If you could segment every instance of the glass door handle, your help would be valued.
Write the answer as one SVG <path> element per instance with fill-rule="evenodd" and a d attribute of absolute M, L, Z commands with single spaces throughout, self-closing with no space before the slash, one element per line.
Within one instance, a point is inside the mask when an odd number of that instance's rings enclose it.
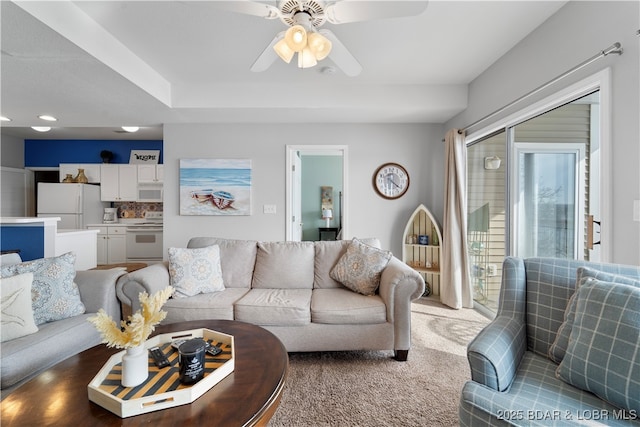
<path fill-rule="evenodd" d="M 594 243 L 594 228 L 596 224 L 599 228 L 597 233 L 600 234 L 601 226 L 601 221 L 595 221 L 593 215 L 587 215 L 587 249 L 592 250 L 594 247 L 594 245 L 601 244 L 601 239 Z"/>

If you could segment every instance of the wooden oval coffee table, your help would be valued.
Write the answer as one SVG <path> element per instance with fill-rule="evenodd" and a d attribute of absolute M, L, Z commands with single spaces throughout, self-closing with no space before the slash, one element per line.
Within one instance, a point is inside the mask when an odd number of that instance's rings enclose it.
<path fill-rule="evenodd" d="M 224 320 L 203 320 L 178 323 L 157 327 L 155 334 L 205 328 L 232 335 L 235 339 L 235 367 L 234 371 L 193 403 L 126 418 L 121 418 L 98 405 L 88 400 L 87 386 L 111 355 L 119 351 L 99 345 L 67 359 L 44 372 L 15 390 L 1 402 L 1 426 L 51 425 L 70 426 L 90 425 L 94 426 L 185 425 L 198 425 L 243 426 L 266 425 L 276 410 L 283 391 L 288 369 L 288 355 L 282 343 L 269 331 L 248 323 Z"/>

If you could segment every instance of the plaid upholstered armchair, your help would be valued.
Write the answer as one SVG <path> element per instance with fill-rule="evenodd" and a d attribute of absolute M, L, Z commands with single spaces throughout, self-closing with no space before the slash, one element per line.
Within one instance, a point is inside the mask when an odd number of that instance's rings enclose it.
<path fill-rule="evenodd" d="M 467 351 L 472 377 L 463 387 L 459 410 L 460 426 L 493 425 L 640 425 L 640 267 L 546 258 L 507 258 L 504 263 L 501 291 L 497 316 L 469 345 Z"/>

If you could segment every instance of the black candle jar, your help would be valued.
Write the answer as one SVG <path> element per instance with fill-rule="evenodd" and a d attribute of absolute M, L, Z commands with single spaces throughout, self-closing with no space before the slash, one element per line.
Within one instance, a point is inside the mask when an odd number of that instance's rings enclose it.
<path fill-rule="evenodd" d="M 183 343 L 179 348 L 179 368 L 179 378 L 182 383 L 187 385 L 196 383 L 204 377 L 205 352 L 207 345 L 203 339 L 199 338 L 194 338 Z"/>

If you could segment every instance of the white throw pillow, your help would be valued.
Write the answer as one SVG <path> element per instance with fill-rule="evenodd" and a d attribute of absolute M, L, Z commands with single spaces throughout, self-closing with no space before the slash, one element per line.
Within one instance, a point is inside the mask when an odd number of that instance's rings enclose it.
<path fill-rule="evenodd" d="M 225 289 L 221 268 L 220 255 L 220 250 L 218 245 L 214 245 L 202 248 L 168 248 L 169 269 L 171 284 L 175 289 L 174 297 L 180 298 L 193 296 L 202 293 L 207 293 L 221 291 Z"/>
<path fill-rule="evenodd" d="M 26 273 L 0 279 L 1 299 L 2 308 L 1 313 L 1 342 L 7 341 L 37 332 L 38 328 L 35 323 L 31 301 L 31 290 L 33 279 L 33 273 Z"/>

